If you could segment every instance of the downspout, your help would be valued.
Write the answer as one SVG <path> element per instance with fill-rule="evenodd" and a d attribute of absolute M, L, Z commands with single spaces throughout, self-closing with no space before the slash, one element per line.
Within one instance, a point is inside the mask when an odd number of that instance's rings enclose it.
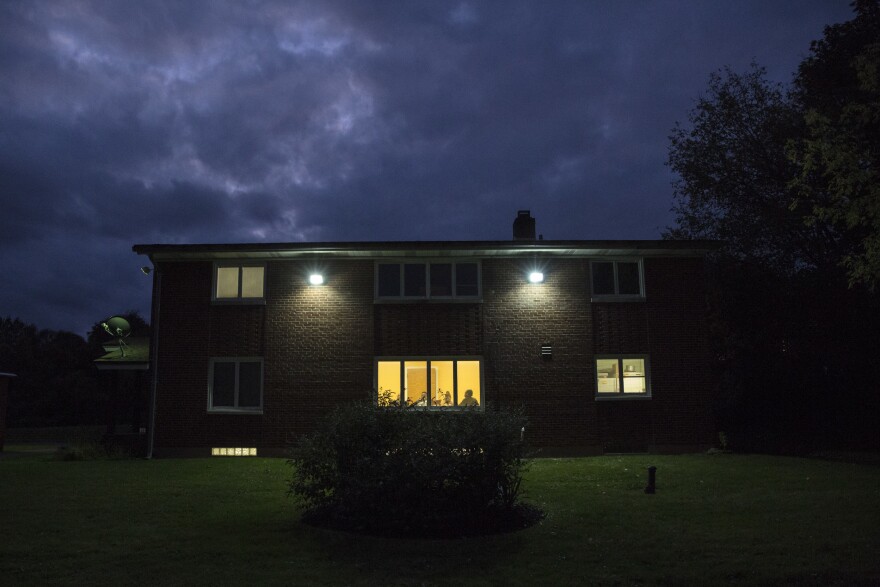
<path fill-rule="evenodd" d="M 150 358 L 152 375 L 151 380 L 150 403 L 150 422 L 148 431 L 146 459 L 152 459 L 153 455 L 156 417 L 156 405 L 158 374 L 158 352 L 160 303 L 161 297 L 161 274 L 158 265 L 151 259 L 154 268 L 153 281 L 153 290 L 151 316 L 151 341 Z"/>

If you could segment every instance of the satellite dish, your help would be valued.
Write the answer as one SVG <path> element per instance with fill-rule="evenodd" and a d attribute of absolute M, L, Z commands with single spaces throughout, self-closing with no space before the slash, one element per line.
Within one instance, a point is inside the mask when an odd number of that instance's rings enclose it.
<path fill-rule="evenodd" d="M 101 325 L 106 332 L 112 336 L 117 338 L 121 355 L 123 357 L 125 357 L 125 350 L 128 346 L 123 340 L 131 334 L 131 327 L 129 322 L 124 318 L 120 316 L 113 316 L 106 321 L 101 323 Z"/>

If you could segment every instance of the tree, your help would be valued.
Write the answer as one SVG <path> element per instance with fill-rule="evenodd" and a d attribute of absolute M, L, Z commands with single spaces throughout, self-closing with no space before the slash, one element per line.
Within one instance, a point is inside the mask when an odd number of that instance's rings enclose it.
<path fill-rule="evenodd" d="M 781 273 L 790 274 L 805 268 L 825 267 L 833 263 L 833 253 L 827 245 L 829 227 L 823 223 L 805 224 L 799 211 L 790 206 L 795 197 L 790 185 L 798 170 L 786 152 L 786 144 L 803 133 L 803 119 L 791 97 L 782 86 L 766 81 L 764 68 L 752 63 L 751 69 L 742 75 L 727 68 L 711 74 L 706 95 L 700 98 L 689 116 L 689 128 L 677 123 L 670 138 L 668 165 L 679 177 L 673 184 L 676 226 L 667 230 L 665 237 L 719 239 L 722 243 L 723 253 L 737 259 L 766 265 Z"/>
<path fill-rule="evenodd" d="M 79 335 L 62 331 L 40 330 L 34 325 L 25 323 L 18 319 L 0 319 L 0 371 L 9 371 L 18 374 L 9 396 L 8 425 L 13 426 L 36 426 L 90 424 L 100 423 L 103 418 L 105 400 L 101 395 L 88 345 Z"/>
<path fill-rule="evenodd" d="M 675 225 L 665 232 L 664 237 L 720 239 L 722 247 L 711 259 L 709 322 L 717 361 L 717 416 L 722 429 L 740 435 L 740 446 L 755 450 L 807 450 L 817 442 L 856 447 L 878 444 L 874 424 L 864 417 L 880 408 L 875 378 L 865 375 L 864 365 L 873 363 L 876 332 L 880 329 L 880 299 L 863 288 L 848 287 L 878 273 L 874 264 L 880 255 L 880 212 L 877 200 L 878 174 L 877 42 L 877 0 L 856 2 L 857 17 L 851 22 L 826 28 L 824 40 L 813 44 L 811 57 L 802 64 L 793 88 L 768 82 L 763 68 L 753 64 L 744 74 L 723 69 L 711 75 L 707 90 L 689 114 L 688 125 L 677 124 L 671 135 L 668 165 L 679 176 L 674 184 Z"/>
<path fill-rule="evenodd" d="M 828 223 L 847 237 L 843 242 L 848 246 L 839 254 L 839 260 L 846 269 L 850 285 L 862 284 L 873 290 L 880 284 L 880 0 L 859 0 L 854 3 L 856 17 L 848 22 L 826 27 L 823 39 L 813 42 L 810 56 L 800 65 L 795 82 L 795 96 L 804 115 L 805 125 L 803 136 L 793 139 L 789 146 L 789 154 L 799 171 L 790 183 L 797 196 L 791 207 L 807 208 L 806 222 L 810 227 Z"/>

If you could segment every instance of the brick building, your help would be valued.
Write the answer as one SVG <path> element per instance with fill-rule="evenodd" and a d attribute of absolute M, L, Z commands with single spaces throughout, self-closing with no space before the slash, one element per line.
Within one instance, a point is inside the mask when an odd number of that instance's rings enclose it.
<path fill-rule="evenodd" d="M 525 212 L 516 219 L 513 241 L 388 242 L 183 245 L 135 245 L 134 252 L 149 256 L 154 268 L 151 454 L 158 456 L 226 454 L 279 454 L 338 403 L 378 396 L 425 410 L 491 409 L 495 405 L 524 405 L 529 419 L 527 439 L 546 454 L 589 454 L 640 451 L 692 451 L 708 447 L 714 439 L 709 404 L 710 382 L 704 319 L 704 258 L 712 243 L 689 241 L 547 241 L 534 239 L 534 220 Z"/>

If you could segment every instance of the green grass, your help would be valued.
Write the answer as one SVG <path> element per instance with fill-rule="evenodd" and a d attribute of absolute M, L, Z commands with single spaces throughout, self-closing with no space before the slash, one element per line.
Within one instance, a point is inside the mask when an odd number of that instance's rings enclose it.
<path fill-rule="evenodd" d="M 141 460 L 61 462 L 37 455 L 0 458 L 0 583 L 7 585 L 60 584 L 134 584 L 445 585 L 573 585 L 720 585 L 880 585 L 880 467 L 835 462 L 758 456 L 621 456 L 533 461 L 526 481 L 527 498 L 545 509 L 546 519 L 530 529 L 510 534 L 454 540 L 400 540 L 348 534 L 301 525 L 298 502 L 284 494 L 290 467 L 282 460 L 264 459 Z M 657 465 L 657 495 L 644 495 L 647 465 Z"/>

